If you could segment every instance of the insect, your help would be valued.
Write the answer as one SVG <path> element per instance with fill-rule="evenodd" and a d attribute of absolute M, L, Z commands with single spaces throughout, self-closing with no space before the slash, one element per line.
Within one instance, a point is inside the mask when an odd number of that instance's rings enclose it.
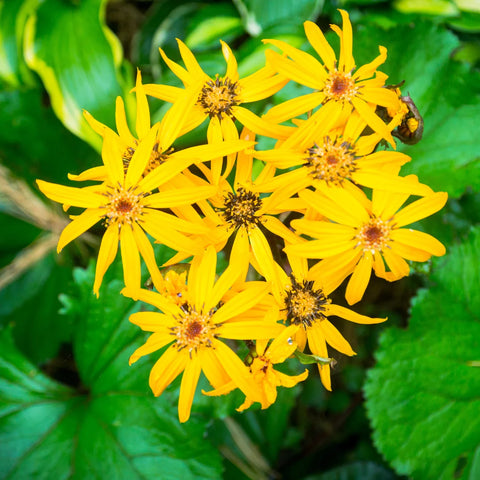
<path fill-rule="evenodd" d="M 401 96 L 400 100 L 407 106 L 408 110 L 401 123 L 392 133 L 395 136 L 401 141 L 406 144 L 411 145 L 418 143 L 422 139 L 424 125 L 422 116 L 420 114 L 415 104 L 409 95 L 405 96 Z"/>

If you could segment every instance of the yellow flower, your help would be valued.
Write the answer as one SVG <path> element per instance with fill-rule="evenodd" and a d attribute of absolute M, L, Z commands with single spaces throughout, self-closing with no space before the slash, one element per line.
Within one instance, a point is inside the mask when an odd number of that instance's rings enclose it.
<path fill-rule="evenodd" d="M 143 175 L 157 136 L 157 128 L 153 128 L 144 140 L 140 142 L 125 171 L 120 150 L 114 133 L 106 130 L 102 154 L 107 180 L 100 185 L 81 188 L 70 187 L 37 180 L 40 190 L 49 198 L 59 203 L 86 209 L 79 215 L 73 217 L 73 221 L 67 225 L 60 236 L 57 248 L 58 253 L 69 243 L 97 223 L 102 220 L 107 227 L 102 239 L 98 256 L 94 286 L 94 292 L 98 295 L 104 274 L 115 258 L 120 243 L 125 282 L 126 286 L 140 286 L 140 257 L 142 256 L 153 279 L 161 282 L 152 247 L 146 233 L 162 243 L 176 249 L 189 251 L 193 254 L 201 252 L 199 246 L 180 232 L 201 233 L 205 231 L 205 227 L 179 219 L 160 210 L 170 207 L 194 202 L 211 195 L 215 188 L 209 187 L 195 190 L 187 189 L 151 194 L 152 190 L 172 179 L 193 162 L 195 158 L 181 157 L 174 161 L 164 163 L 148 174 Z"/>
<path fill-rule="evenodd" d="M 186 89 L 164 85 L 148 84 L 144 86 L 147 94 L 172 103 L 176 102 L 190 90 L 195 92 L 196 96 L 190 101 L 190 109 L 187 114 L 188 118 L 187 130 L 191 130 L 202 123 L 208 116 L 209 122 L 207 135 L 209 143 L 221 140 L 229 140 L 238 139 L 238 132 L 234 122 L 238 121 L 256 133 L 275 138 L 287 136 L 290 131 L 288 127 L 276 126 L 264 121 L 241 105 L 267 98 L 282 88 L 289 81 L 281 75 L 276 75 L 272 68 L 267 66 L 244 78 L 240 78 L 235 57 L 227 44 L 222 41 L 222 52 L 227 64 L 226 72 L 223 77 L 216 75 L 212 77 L 206 74 L 198 63 L 193 54 L 183 42 L 177 39 L 179 50 L 186 68 L 179 65 L 168 58 L 164 52 L 160 49 L 163 58 L 175 75 L 180 78 Z"/>
<path fill-rule="evenodd" d="M 375 113 L 375 106 L 382 106 L 396 112 L 400 109 L 399 100 L 395 92 L 384 87 L 387 76 L 376 69 L 386 60 L 387 52 L 383 46 L 379 47 L 380 55 L 370 63 L 357 68 L 352 53 L 352 29 L 347 11 L 339 10 L 343 20 L 343 30 L 335 25 L 330 26 L 340 38 L 340 55 L 338 59 L 320 29 L 315 23 L 308 21 L 304 23 L 305 32 L 309 42 L 324 63 L 319 62 L 314 56 L 295 48 L 280 40 L 267 39 L 263 42 L 278 46 L 289 58 L 272 51 L 267 51 L 267 61 L 276 71 L 290 79 L 315 90 L 313 93 L 290 100 L 271 109 L 264 118 L 276 123 L 290 119 L 324 104 L 330 116 L 339 110 L 356 111 L 372 129 L 393 145 L 395 145 L 389 128 Z"/>
<path fill-rule="evenodd" d="M 406 260 L 424 262 L 433 255 L 438 256 L 444 255 L 445 247 L 437 240 L 429 234 L 409 228 L 401 228 L 435 213 L 443 207 L 447 200 L 447 193 L 439 192 L 421 198 L 400 209 L 410 195 L 406 194 L 374 190 L 371 202 L 359 189 L 352 192 L 337 188 L 324 186 L 315 192 L 304 190 L 299 196 L 313 209 L 332 221 L 293 220 L 292 225 L 298 233 L 307 235 L 315 239 L 286 247 L 285 252 L 308 258 L 324 259 L 311 269 L 314 273 L 322 278 L 324 285 L 333 290 L 348 276 L 352 274 L 347 286 L 346 298 L 350 305 L 362 298 L 369 281 L 372 268 L 379 277 L 392 281 L 399 279 L 409 274 L 409 266 Z M 390 271 L 386 271 L 385 263 Z"/>
<path fill-rule="evenodd" d="M 262 395 L 248 369 L 240 359 L 220 338 L 239 340 L 268 339 L 279 335 L 284 328 L 282 325 L 258 316 L 255 310 L 256 304 L 268 294 L 268 284 L 260 282 L 247 283 L 245 289 L 223 302 L 223 298 L 238 277 L 238 272 L 230 265 L 215 283 L 216 253 L 211 246 L 205 253 L 194 258 L 189 271 L 187 290 L 189 301 L 179 305 L 168 296 L 146 290 L 127 288 L 123 291 L 124 295 L 153 305 L 162 312 L 141 312 L 131 315 L 130 321 L 145 330 L 153 333 L 144 345 L 137 349 L 130 358 L 130 364 L 134 363 L 137 359 L 169 345 L 151 370 L 149 383 L 154 395 L 160 396 L 164 389 L 183 371 L 178 408 L 180 422 L 188 421 L 199 375 L 203 371 L 211 385 L 216 388 L 231 381 L 247 396 L 255 401 L 262 401 Z"/>
<path fill-rule="evenodd" d="M 374 324 L 384 322 L 387 318 L 372 318 L 358 314 L 347 308 L 332 303 L 329 296 L 333 290 L 329 287 L 325 288 L 312 269 L 308 270 L 307 259 L 292 255 L 288 255 L 292 273 L 288 276 L 277 264 L 281 281 L 274 285 L 273 292 L 283 316 L 290 324 L 299 327 L 295 339 L 299 350 L 303 351 L 307 344 L 311 353 L 322 358 L 328 358 L 327 344 L 343 354 L 351 356 L 355 354 L 350 345 L 330 320 L 330 317 L 335 316 L 358 324 Z M 317 364 L 322 382 L 326 389 L 331 390 L 330 365 L 323 365 Z"/>
<path fill-rule="evenodd" d="M 332 185 L 349 188 L 350 182 L 370 188 L 378 188 L 390 191 L 422 196 L 432 194 L 430 187 L 419 183 L 416 177 L 403 178 L 398 175 L 401 166 L 410 161 L 410 157 L 400 152 L 382 150 L 372 153 L 381 138 L 378 134 L 360 136 L 366 125 L 363 119 L 357 114 L 352 114 L 342 127 L 332 129 L 329 121 L 319 124 L 314 124 L 310 130 L 304 129 L 308 122 L 303 123 L 292 136 L 275 149 L 264 151 L 255 151 L 254 156 L 280 169 L 300 168 L 285 174 L 285 179 L 299 184 L 299 190 L 311 186 L 315 187 L 320 184 Z M 298 183 L 303 178 L 303 184 Z"/>
<path fill-rule="evenodd" d="M 301 375 L 291 376 L 287 375 L 274 369 L 273 365 L 282 363 L 293 354 L 297 347 L 294 337 L 299 327 L 294 324 L 288 327 L 268 345 L 267 341 L 256 340 L 256 353 L 249 367 L 255 381 L 259 386 L 262 393 L 263 399 L 261 403 L 263 409 L 267 408 L 275 402 L 277 397 L 277 387 L 280 386 L 291 388 L 301 381 L 305 380 L 308 375 L 307 368 Z M 210 396 L 222 395 L 228 393 L 236 388 L 234 382 L 229 383 L 213 391 L 203 393 Z M 247 397 L 244 402 L 237 410 L 242 411 L 249 408 L 255 401 Z"/>
<path fill-rule="evenodd" d="M 198 206 L 205 216 L 203 221 L 208 230 L 206 234 L 194 235 L 195 241 L 205 246 L 212 245 L 219 251 L 224 248 L 230 236 L 235 235 L 232 247 L 236 254 L 230 254 L 230 261 L 238 270 L 246 273 L 250 261 L 255 267 L 259 264 L 266 279 L 276 274 L 271 245 L 266 236 L 266 230 L 280 241 L 287 239 L 292 243 L 298 241 L 297 236 L 278 219 L 276 215 L 297 208 L 297 203 L 291 203 L 291 198 L 298 190 L 298 184 L 277 179 L 272 179 L 275 170 L 267 166 L 261 171 L 256 179 L 252 182 L 251 153 L 240 152 L 238 155 L 242 160 L 238 162 L 232 187 L 224 178 L 220 181 L 218 194 L 210 196 L 207 201 L 198 201 Z M 176 216 L 195 223 L 201 221 L 200 216 L 190 206 L 175 208 Z M 193 189 L 211 184 L 211 183 L 190 174 Z M 168 262 L 173 263 L 187 257 L 186 253 L 175 257 Z M 207 171 L 207 179 L 212 179 Z M 268 189 L 264 189 L 264 184 L 268 184 Z"/>

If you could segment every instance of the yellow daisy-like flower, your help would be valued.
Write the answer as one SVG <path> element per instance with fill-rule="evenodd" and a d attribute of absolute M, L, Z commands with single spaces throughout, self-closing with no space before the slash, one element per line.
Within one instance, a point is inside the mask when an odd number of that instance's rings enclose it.
<path fill-rule="evenodd" d="M 374 190 L 371 202 L 359 189 L 354 196 L 350 191 L 325 186 L 314 192 L 305 189 L 299 196 L 313 209 L 331 221 L 316 221 L 303 219 L 293 220 L 292 225 L 298 233 L 307 235 L 315 239 L 286 247 L 285 251 L 302 257 L 324 259 L 311 269 L 315 274 L 320 276 L 325 286 L 333 290 L 348 276 L 352 274 L 346 289 L 346 298 L 349 304 L 357 303 L 362 297 L 369 281 L 372 267 L 378 277 L 391 281 L 399 279 L 409 274 L 409 266 L 406 260 L 424 262 L 433 255 L 440 256 L 445 254 L 445 247 L 437 240 L 429 234 L 409 228 L 401 228 L 435 213 L 445 205 L 448 195 L 444 192 L 438 192 L 424 197 L 401 208 L 410 195 Z"/>
<path fill-rule="evenodd" d="M 355 110 L 372 129 L 393 145 L 395 144 L 391 134 L 391 128 L 387 126 L 375 112 L 376 106 L 382 106 L 396 112 L 402 107 L 395 92 L 384 87 L 387 76 L 376 69 L 386 60 L 387 50 L 379 45 L 380 55 L 370 63 L 357 68 L 352 53 L 352 29 L 348 13 L 339 9 L 343 20 L 343 30 L 334 24 L 330 26 L 340 38 L 340 54 L 338 61 L 334 51 L 327 41 L 321 30 L 315 23 L 308 21 L 304 23 L 305 33 L 311 45 L 323 62 L 318 61 L 314 56 L 295 48 L 280 40 L 268 39 L 263 41 L 281 49 L 289 58 L 272 51 L 267 51 L 267 62 L 277 71 L 288 78 L 315 90 L 313 93 L 293 99 L 272 108 L 264 117 L 275 123 L 280 123 L 323 105 L 331 113 L 338 109 L 350 111 Z"/>
<path fill-rule="evenodd" d="M 303 185 L 299 186 L 299 190 L 311 186 L 315 187 L 320 184 L 324 184 L 347 188 L 350 182 L 370 188 L 375 188 L 414 195 L 425 196 L 433 193 L 429 186 L 421 184 L 413 175 L 407 178 L 398 176 L 400 167 L 412 159 L 404 153 L 384 150 L 372 153 L 381 138 L 378 134 L 361 136 L 366 125 L 360 115 L 353 113 L 342 128 L 331 129 L 328 121 L 304 132 L 307 121 L 297 130 L 297 132 L 275 149 L 264 151 L 255 151 L 254 156 L 280 169 L 299 168 L 284 175 L 291 181 L 297 183 L 303 178 Z M 298 138 L 295 142 L 293 136 Z"/>
<path fill-rule="evenodd" d="M 347 308 L 332 303 L 329 297 L 333 289 L 324 287 L 313 271 L 308 269 L 307 259 L 292 255 L 288 255 L 292 272 L 289 276 L 277 265 L 281 282 L 274 285 L 273 292 L 283 316 L 290 324 L 299 327 L 295 339 L 299 350 L 303 351 L 307 344 L 311 353 L 322 358 L 328 358 L 327 344 L 343 354 L 351 356 L 355 354 L 350 345 L 330 320 L 330 317 L 335 316 L 358 324 L 375 324 L 384 322 L 387 318 L 372 318 L 358 314 Z M 326 389 L 331 390 L 330 365 L 318 365 L 321 380 Z"/>
<path fill-rule="evenodd" d="M 201 124 L 205 119 L 209 118 L 209 124 L 207 134 L 209 143 L 225 140 L 238 139 L 238 131 L 235 125 L 235 119 L 256 133 L 275 138 L 285 138 L 290 132 L 290 128 L 283 126 L 276 126 L 260 118 L 242 105 L 267 98 L 282 88 L 289 81 L 283 76 L 278 74 L 269 66 L 262 68 L 253 74 L 243 78 L 239 76 L 236 59 L 228 45 L 222 41 L 222 52 L 227 64 L 226 72 L 223 77 L 218 75 L 212 77 L 206 74 L 198 63 L 190 49 L 181 41 L 177 39 L 179 49 L 186 69 L 169 59 L 160 48 L 161 55 L 169 67 L 184 85 L 185 89 L 171 86 L 151 84 L 143 85 L 147 94 L 172 103 L 177 102 L 190 91 L 194 92 L 187 115 L 188 121 L 185 129 L 190 130 Z"/>
<path fill-rule="evenodd" d="M 40 190 L 50 199 L 69 206 L 84 208 L 83 213 L 73 217 L 73 221 L 65 227 L 60 236 L 57 248 L 58 253 L 69 243 L 97 223 L 102 220 L 107 227 L 102 239 L 98 256 L 94 286 L 94 292 L 98 295 L 104 274 L 115 258 L 120 242 L 125 284 L 135 287 L 140 285 L 140 256 L 143 258 L 153 279 L 161 282 L 152 247 L 146 233 L 172 248 L 189 251 L 193 254 L 201 252 L 199 246 L 180 232 L 197 233 L 205 233 L 205 227 L 199 224 L 195 225 L 160 210 L 182 204 L 189 204 L 211 195 L 215 189 L 210 187 L 193 190 L 187 188 L 169 192 L 151 193 L 154 189 L 173 178 L 190 165 L 195 159 L 189 157 L 162 164 L 144 177 L 145 168 L 150 158 L 150 153 L 157 138 L 157 128 L 153 128 L 144 140 L 140 142 L 125 171 L 117 140 L 112 132 L 106 131 L 103 145 L 102 156 L 108 179 L 100 185 L 81 188 L 70 187 L 37 180 Z"/>
<path fill-rule="evenodd" d="M 290 376 L 278 371 L 274 369 L 274 365 L 282 363 L 293 354 L 297 347 L 294 337 L 300 326 L 292 325 L 288 327 L 268 345 L 268 341 L 261 340 L 257 340 L 256 345 L 256 353 L 249 367 L 255 381 L 258 384 L 263 395 L 262 409 L 267 408 L 275 402 L 277 397 L 277 387 L 281 386 L 291 388 L 301 381 L 305 380 L 308 375 L 307 368 L 301 375 Z M 210 396 L 222 395 L 228 393 L 236 388 L 234 382 L 229 383 L 213 391 L 203 393 Z M 255 401 L 247 397 L 244 403 L 236 410 L 243 411 L 249 408 Z"/>
<path fill-rule="evenodd" d="M 180 422 L 188 421 L 196 387 L 202 370 L 212 386 L 217 388 L 231 381 L 247 396 L 255 401 L 262 401 L 262 394 L 246 366 L 234 352 L 220 338 L 240 340 L 267 339 L 277 336 L 286 327 L 264 318 L 259 318 L 255 310 L 255 305 L 268 294 L 268 284 L 256 282 L 223 302 L 223 298 L 238 277 L 238 272 L 230 265 L 215 283 L 216 259 L 217 255 L 212 246 L 205 253 L 194 258 L 189 271 L 187 289 L 189 302 L 179 305 L 168 296 L 147 290 L 126 288 L 123 292 L 126 296 L 149 303 L 163 312 L 141 312 L 131 315 L 130 321 L 145 330 L 153 333 L 144 345 L 137 349 L 130 358 L 130 364 L 134 363 L 137 359 L 169 345 L 151 370 L 149 383 L 154 395 L 160 396 L 164 389 L 183 371 L 178 408 Z"/>
<path fill-rule="evenodd" d="M 205 216 L 203 221 L 209 233 L 193 236 L 197 242 L 206 246 L 213 245 L 218 252 L 224 247 L 230 237 L 234 235 L 233 249 L 238 253 L 231 257 L 230 262 L 235 264 L 238 270 L 246 273 L 250 262 L 261 267 L 263 274 L 268 278 L 276 274 L 271 245 L 266 236 L 267 231 L 276 236 L 280 241 L 287 240 L 294 242 L 298 241 L 297 236 L 278 219 L 276 215 L 297 208 L 297 202 L 291 202 L 291 198 L 298 190 L 297 184 L 279 179 L 275 184 L 275 191 L 271 188 L 265 189 L 263 183 L 270 184 L 274 170 L 266 166 L 256 179 L 252 181 L 251 158 L 251 153 L 240 152 L 238 157 L 246 157 L 244 162 L 238 162 L 233 183 L 234 188 L 224 179 L 220 182 L 218 194 L 210 196 L 208 201 L 201 201 L 197 204 Z M 181 218 L 195 222 L 200 221 L 198 214 L 190 206 L 175 208 L 175 213 Z M 209 185 L 210 183 L 191 174 L 192 188 Z M 177 262 L 187 256 L 179 254 L 169 262 Z"/>

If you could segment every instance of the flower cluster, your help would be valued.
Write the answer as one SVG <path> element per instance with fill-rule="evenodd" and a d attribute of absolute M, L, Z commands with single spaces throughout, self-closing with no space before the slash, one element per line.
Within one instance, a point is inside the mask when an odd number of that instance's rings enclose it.
<path fill-rule="evenodd" d="M 350 306 L 362 299 L 372 273 L 391 282 L 410 274 L 409 261 L 423 262 L 446 253 L 442 244 L 428 234 L 407 226 L 440 210 L 448 199 L 444 192 L 434 192 L 413 175 L 399 176 L 400 168 L 411 158 L 395 150 L 395 138 L 418 139 L 421 128 L 418 112 L 396 86 L 386 85 L 387 76 L 378 69 L 387 58 L 386 48 L 379 46 L 379 55 L 367 64 L 357 68 L 352 53 L 352 29 L 347 12 L 340 10 L 344 26 L 330 26 L 341 42 L 338 57 L 315 22 L 304 22 L 306 36 L 318 58 L 279 40 L 267 39 L 265 67 L 241 79 L 235 57 L 227 44 L 220 42 L 226 65 L 225 75 L 207 75 L 184 43 L 178 40 L 183 66 L 160 54 L 184 87 L 143 83 L 138 71 L 135 92 L 137 103 L 135 134 L 129 129 L 122 98 L 116 100 L 116 132 L 84 113 L 91 127 L 103 138 L 102 165 L 69 177 L 72 181 L 89 183 L 81 187 L 64 186 L 37 180 L 40 191 L 65 207 L 83 208 L 61 233 L 57 251 L 101 221 L 105 228 L 99 251 L 93 290 L 98 297 L 103 277 L 120 249 L 124 275 L 123 295 L 152 305 L 156 310 L 135 312 L 129 320 L 151 334 L 145 344 L 133 352 L 129 362 L 163 349 L 150 374 L 150 387 L 157 396 L 182 372 L 178 410 L 180 422 L 188 420 L 201 371 L 213 388 L 207 395 L 222 395 L 239 388 L 246 397 L 240 411 L 258 401 L 264 409 L 276 401 L 277 387 L 292 387 L 306 378 L 308 370 L 290 376 L 275 367 L 294 356 L 316 363 L 324 388 L 331 390 L 329 347 L 349 356 L 356 354 L 335 325 L 335 317 L 362 324 L 382 323 L 385 318 L 370 318 L 333 303 L 329 295 L 347 279 L 345 298 Z M 312 92 L 273 106 L 261 117 L 252 112 L 247 104 L 270 98 L 290 81 L 310 88 Z M 176 139 L 208 121 L 205 144 L 180 149 L 175 146 Z M 147 96 L 152 96 L 172 104 L 160 122 L 152 125 Z M 156 261 L 154 243 L 166 245 L 177 253 L 160 270 Z M 142 258 L 151 278 L 151 288 L 142 287 L 141 270 Z M 259 149 L 256 142 L 263 136 L 273 139 L 274 149 Z M 228 266 L 217 276 L 218 253 L 228 260 Z M 240 358 L 239 340 L 250 349 L 245 358 Z M 183 274 L 171 266 L 182 263 Z"/>

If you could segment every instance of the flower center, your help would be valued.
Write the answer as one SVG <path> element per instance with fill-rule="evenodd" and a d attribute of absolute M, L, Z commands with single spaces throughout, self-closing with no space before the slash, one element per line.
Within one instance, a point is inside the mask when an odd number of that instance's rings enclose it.
<path fill-rule="evenodd" d="M 222 120 L 222 115 L 232 116 L 232 108 L 240 103 L 238 97 L 239 87 L 237 82 L 232 82 L 228 77 L 220 78 L 217 76 L 215 80 L 208 80 L 204 85 L 201 91 L 197 102 L 211 118 L 215 116 Z"/>
<path fill-rule="evenodd" d="M 323 320 L 327 317 L 324 314 L 325 310 L 325 306 L 332 302 L 322 291 L 313 289 L 313 281 L 308 281 L 304 280 L 301 284 L 291 275 L 291 287 L 286 291 L 285 302 L 285 309 L 287 312 L 287 317 L 295 325 L 311 326 L 314 322 Z"/>
<path fill-rule="evenodd" d="M 349 101 L 357 95 L 358 89 L 355 85 L 355 80 L 352 78 L 350 73 L 345 73 L 337 71 L 334 71 L 329 74 L 324 86 L 323 91 L 326 96 L 326 100 L 343 101 Z"/>
<path fill-rule="evenodd" d="M 330 184 L 341 185 L 344 180 L 350 178 L 351 174 L 357 170 L 355 152 L 352 146 L 349 142 L 337 139 L 332 143 L 328 136 L 324 138 L 324 142 L 322 146 L 316 145 L 305 152 L 308 156 L 305 159 L 305 165 L 309 172 L 310 176 L 317 180 L 323 180 Z"/>
<path fill-rule="evenodd" d="M 356 237 L 359 241 L 358 245 L 361 246 L 364 251 L 369 251 L 373 254 L 377 251 L 381 251 L 386 247 L 387 247 L 390 240 L 389 236 L 391 229 L 390 225 L 386 222 L 379 218 L 372 216 L 369 222 L 361 227 Z"/>
<path fill-rule="evenodd" d="M 171 334 L 176 337 L 176 347 L 179 351 L 187 348 L 190 354 L 194 351 L 196 352 L 198 348 L 207 347 L 212 347 L 213 341 L 216 337 L 215 331 L 217 327 L 211 320 L 211 313 L 206 314 L 198 313 L 190 304 L 186 304 L 181 308 L 185 315 L 179 318 L 178 325 L 171 328 Z"/>
<path fill-rule="evenodd" d="M 105 206 L 106 210 L 105 217 L 106 225 L 108 226 L 114 223 L 121 225 L 126 224 L 131 224 L 139 221 L 143 210 L 143 194 L 135 194 L 133 189 L 129 189 L 127 190 L 122 187 L 116 187 L 111 189 L 111 191 L 107 193 L 108 202 Z"/>
<path fill-rule="evenodd" d="M 223 215 L 228 224 L 233 228 L 237 228 L 243 226 L 248 229 L 250 227 L 259 225 L 261 221 L 260 217 L 256 216 L 257 211 L 262 207 L 262 202 L 258 193 L 254 193 L 246 190 L 242 187 L 240 187 L 235 194 L 230 192 L 224 197 L 224 202 Z"/>

